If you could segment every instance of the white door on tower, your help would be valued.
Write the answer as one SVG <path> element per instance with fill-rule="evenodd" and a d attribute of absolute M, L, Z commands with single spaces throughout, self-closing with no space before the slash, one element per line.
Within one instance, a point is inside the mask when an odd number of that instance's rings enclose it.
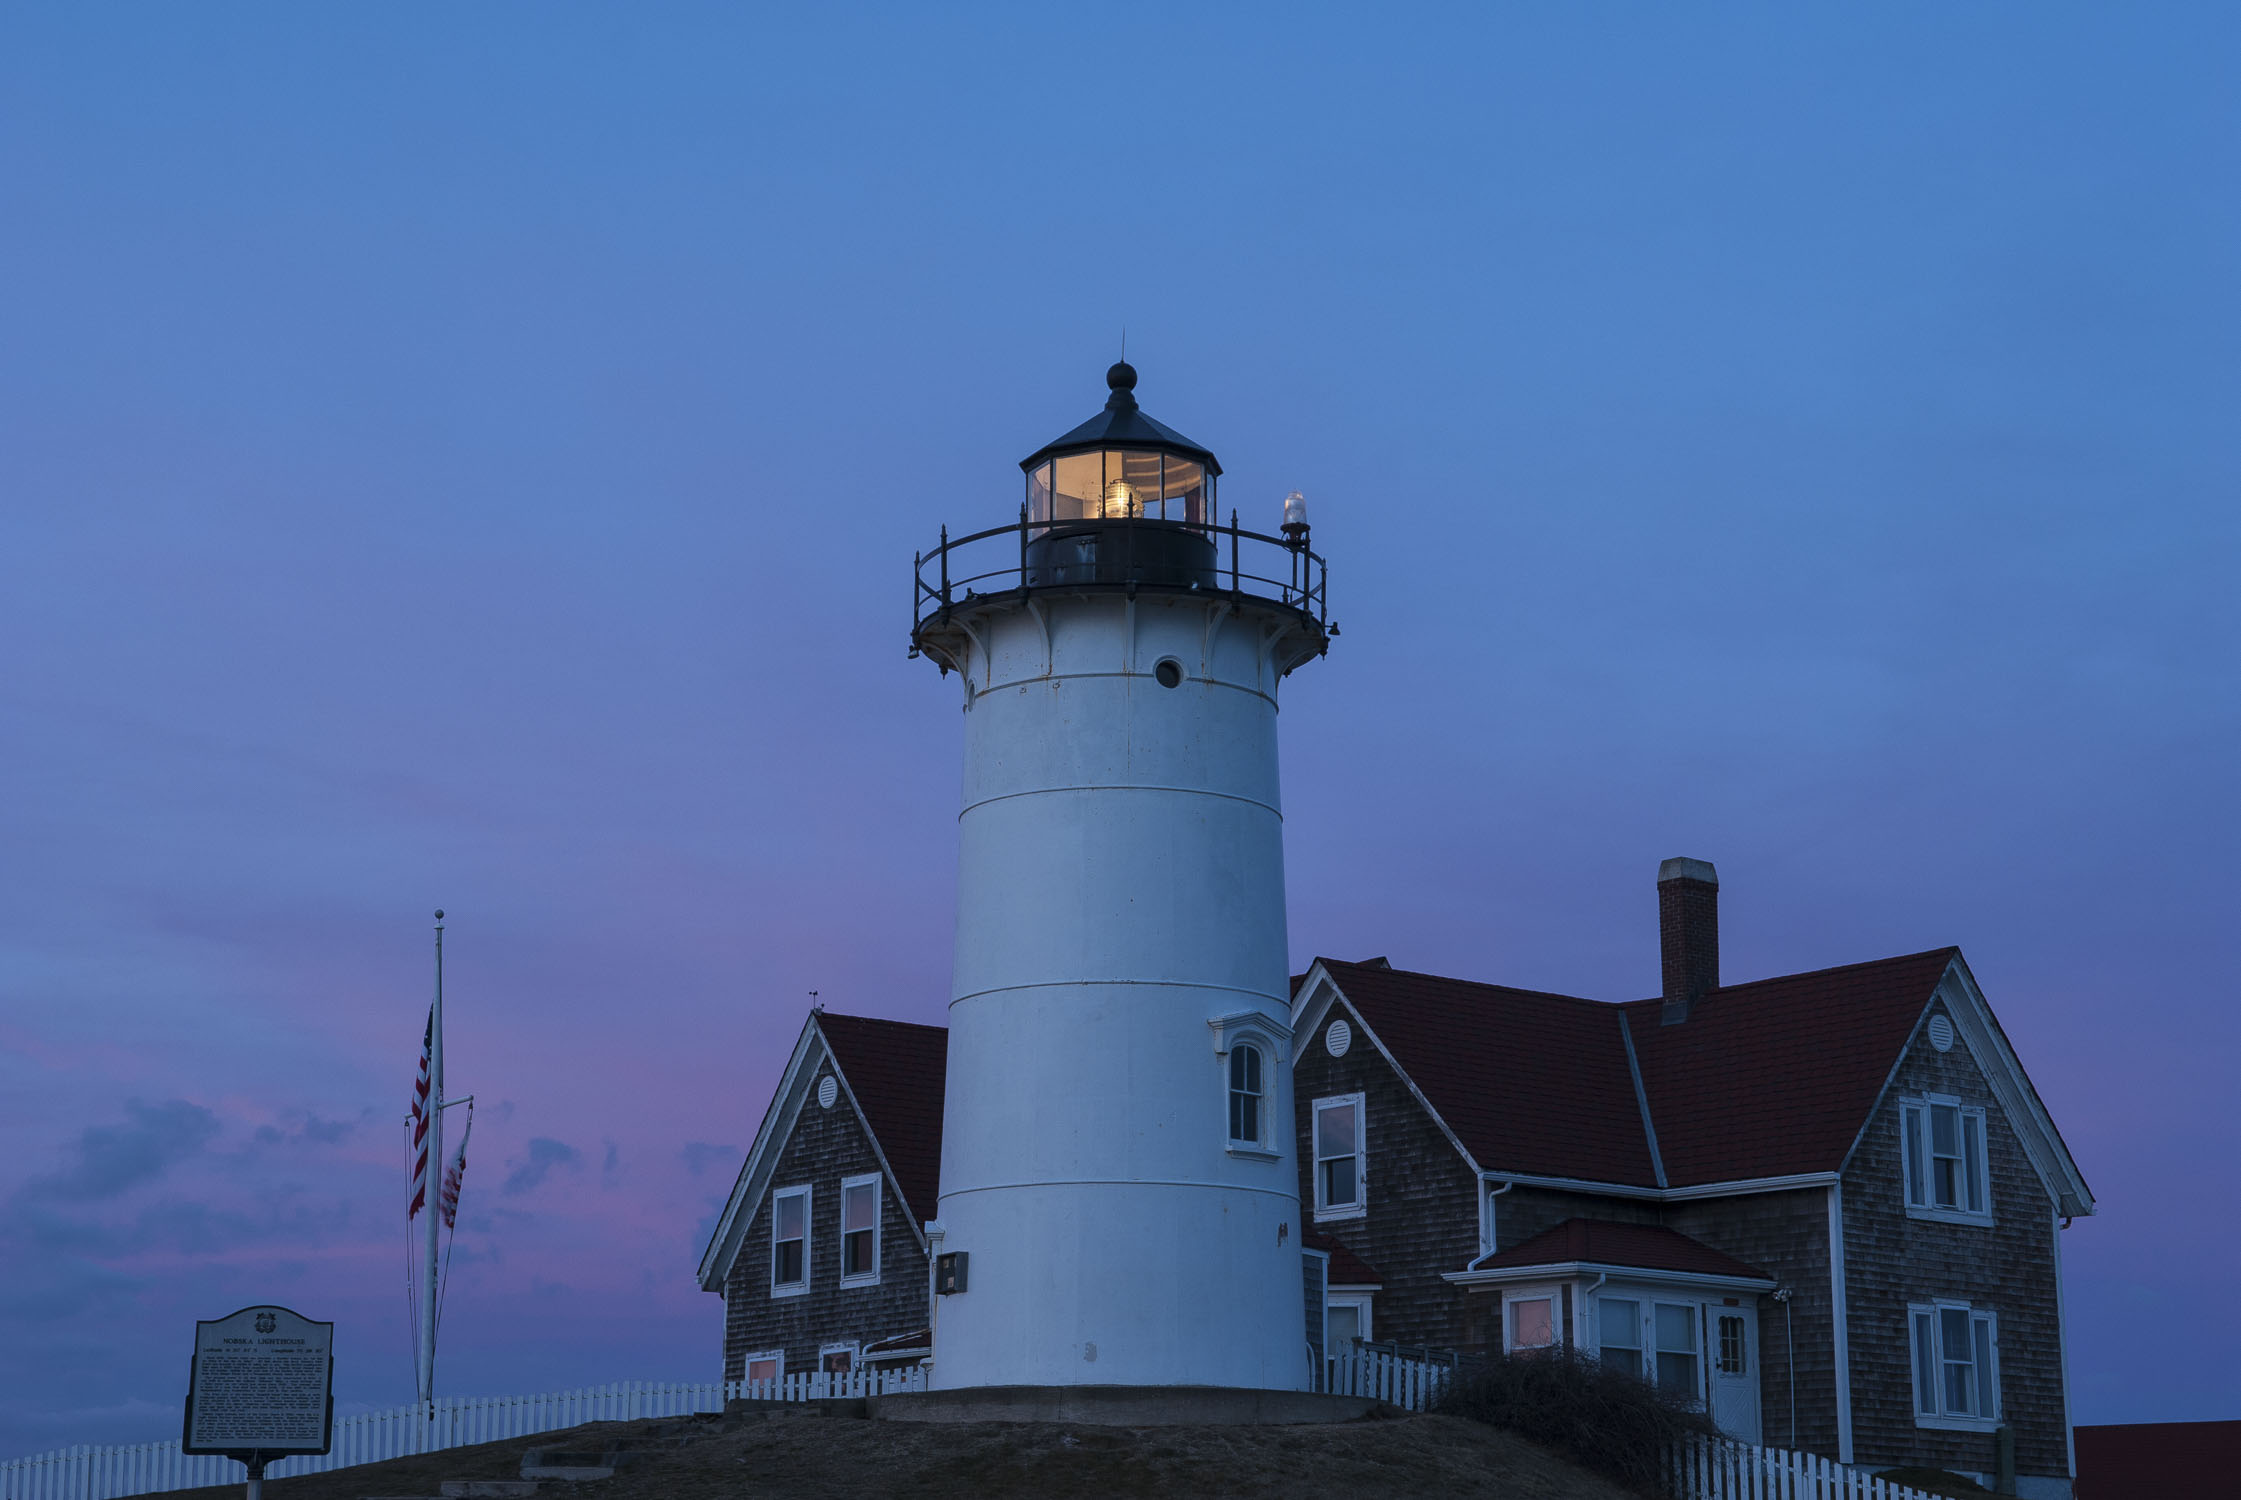
<path fill-rule="evenodd" d="M 1761 1443 L 1760 1374 L 1757 1365 L 1755 1311 L 1741 1306 L 1708 1306 L 1711 1416 L 1722 1432 L 1739 1441 L 1755 1445 Z"/>

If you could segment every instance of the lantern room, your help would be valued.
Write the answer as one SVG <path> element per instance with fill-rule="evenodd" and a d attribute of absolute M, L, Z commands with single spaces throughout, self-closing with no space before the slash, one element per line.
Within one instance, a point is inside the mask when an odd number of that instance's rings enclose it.
<path fill-rule="evenodd" d="M 1103 412 L 1021 462 L 1027 477 L 1025 567 L 1029 586 L 1140 582 L 1184 586 L 1214 586 L 1214 487 L 1221 468 L 1211 452 L 1144 414 L 1135 399 L 1136 370 L 1123 361 L 1108 370 L 1109 397 Z"/>

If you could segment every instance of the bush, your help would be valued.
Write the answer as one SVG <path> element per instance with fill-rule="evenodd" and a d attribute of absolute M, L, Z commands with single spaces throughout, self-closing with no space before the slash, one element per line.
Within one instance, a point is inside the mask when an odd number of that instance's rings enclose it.
<path fill-rule="evenodd" d="M 1717 1436 L 1717 1429 L 1694 1404 L 1568 1347 L 1538 1353 L 1497 1357 L 1458 1369 L 1433 1410 L 1480 1421 L 1518 1434 L 1648 1497 L 1667 1494 L 1668 1453 L 1683 1438 Z"/>

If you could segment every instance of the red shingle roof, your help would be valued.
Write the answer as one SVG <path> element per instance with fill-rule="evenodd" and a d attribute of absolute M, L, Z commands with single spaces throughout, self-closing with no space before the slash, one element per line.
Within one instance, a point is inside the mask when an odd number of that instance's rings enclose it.
<path fill-rule="evenodd" d="M 1473 1263 L 1472 1269 L 1501 1269 L 1584 1263 L 1704 1275 L 1773 1280 L 1768 1273 L 1668 1228 L 1573 1217 L 1507 1250 Z"/>
<path fill-rule="evenodd" d="M 1482 1169 L 1649 1187 L 1658 1185 L 1620 1024 L 1628 1022 L 1669 1187 L 1836 1170 L 1856 1138 L 1915 1024 L 1957 950 L 1947 949 L 1715 989 L 1679 1025 L 1661 1025 L 1661 1000 L 1612 1004 L 1328 959 L 1319 962 Z"/>
<path fill-rule="evenodd" d="M 821 1012 L 816 1019 L 840 1070 L 861 1107 L 871 1133 L 886 1156 L 908 1208 L 921 1223 L 937 1217 L 947 1038 L 946 1028 Z"/>
<path fill-rule="evenodd" d="M 2237 1473 L 2241 1473 L 2241 1420 L 2083 1426 L 2074 1428 L 2077 1500 L 2131 1500 L 2135 1497 L 2204 1497 L 2230 1493 Z"/>
<path fill-rule="evenodd" d="M 1628 1004 L 1643 1081 L 1669 1183 L 1674 1186 L 1836 1170 L 1856 1138 L 1910 1035 L 1957 950 L 1946 949 L 1721 988 L 1710 992 L 1681 1024 L 1660 1025 L 1661 1000 Z"/>
<path fill-rule="evenodd" d="M 1382 1286 L 1383 1278 L 1375 1269 L 1356 1255 L 1340 1241 L 1330 1235 L 1309 1228 L 1302 1233 L 1303 1248 L 1323 1252 L 1329 1256 L 1326 1284 L 1332 1286 Z"/>
<path fill-rule="evenodd" d="M 1482 1169 L 1655 1187 L 1655 1179 L 1619 1031 L 1621 1009 L 1611 1004 L 1324 958 L 1320 963 Z"/>

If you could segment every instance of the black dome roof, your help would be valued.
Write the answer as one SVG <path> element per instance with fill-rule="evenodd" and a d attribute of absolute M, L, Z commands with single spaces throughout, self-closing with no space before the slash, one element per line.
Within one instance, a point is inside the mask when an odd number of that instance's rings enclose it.
<path fill-rule="evenodd" d="M 1212 452 L 1140 411 L 1134 392 L 1138 372 L 1124 361 L 1111 366 L 1106 377 L 1111 393 L 1102 412 L 1023 459 L 1020 467 L 1029 471 L 1051 457 L 1077 452 L 1112 448 L 1159 449 L 1202 462 L 1210 474 L 1219 475 L 1222 471 Z"/>

